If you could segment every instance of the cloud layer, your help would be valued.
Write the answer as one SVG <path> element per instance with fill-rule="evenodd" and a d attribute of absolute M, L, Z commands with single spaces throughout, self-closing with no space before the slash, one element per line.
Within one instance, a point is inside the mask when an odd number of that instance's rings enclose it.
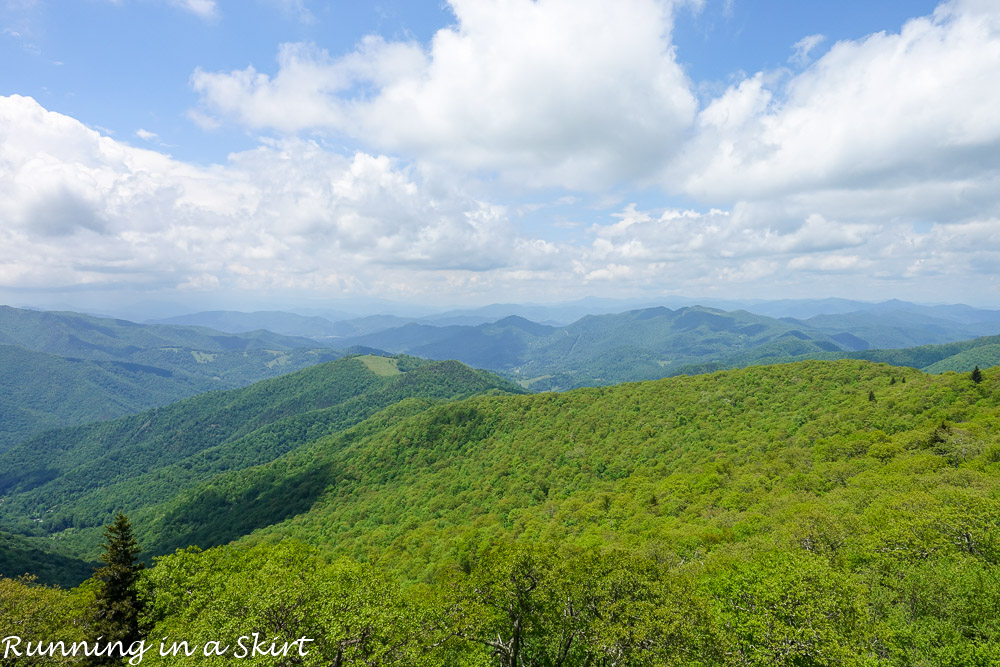
<path fill-rule="evenodd" d="M 0 284 L 19 287 L 49 287 L 128 282 L 145 284 L 152 288 L 194 287 L 333 289 L 417 269 L 482 271 L 511 263 L 517 242 L 502 208 L 452 192 L 443 198 L 431 197 L 417 185 L 417 175 L 387 157 L 358 153 L 348 157 L 324 149 L 316 142 L 293 139 L 263 143 L 258 149 L 232 155 L 226 165 L 205 168 L 184 164 L 157 152 L 134 148 L 111 139 L 66 116 L 44 110 L 34 99 L 15 96 L 0 99 L 0 220 Z"/>
<path fill-rule="evenodd" d="M 307 43 L 281 46 L 275 72 L 196 70 L 190 81 L 201 102 L 192 115 L 206 125 L 233 124 L 262 135 L 258 148 L 234 154 L 222 165 L 195 166 L 111 139 L 26 97 L 0 97 L 0 286 L 15 287 L 146 285 L 151 289 L 287 289 L 318 293 L 350 292 L 431 299 L 572 297 L 584 293 L 678 292 L 743 296 L 836 295 L 1000 302 L 1000 8 L 988 0 L 954 0 L 894 31 L 830 45 L 814 34 L 790 46 L 802 71 L 758 72 L 735 80 L 722 94 L 699 105 L 671 44 L 673 4 L 651 0 L 453 0 L 455 25 L 439 30 L 428 45 L 367 37 L 350 53 L 335 56 Z M 575 209 L 580 225 L 540 225 L 538 213 L 524 220 L 514 198 L 631 196 L 645 188 L 643 199 L 684 197 L 696 207 L 623 205 L 611 213 Z M 158 137 L 140 127 L 135 134 L 146 142 Z"/>
<path fill-rule="evenodd" d="M 194 72 L 192 84 L 202 97 L 204 112 L 253 127 L 287 133 L 319 129 L 357 136 L 378 149 L 502 175 L 512 182 L 595 189 L 646 177 L 665 156 L 676 150 L 696 111 L 696 102 L 670 43 L 671 6 L 656 0 L 452 0 L 457 25 L 439 30 L 426 50 L 416 43 L 387 42 L 377 36 L 364 39 L 356 51 L 336 58 L 309 44 L 286 44 L 279 50 L 277 74 L 269 76 L 252 67 L 232 72 Z"/>

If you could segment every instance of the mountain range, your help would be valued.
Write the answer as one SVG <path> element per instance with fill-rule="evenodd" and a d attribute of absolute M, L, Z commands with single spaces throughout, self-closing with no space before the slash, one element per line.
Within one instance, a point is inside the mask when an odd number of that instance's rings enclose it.
<path fill-rule="evenodd" d="M 702 372 L 794 359 L 852 357 L 872 348 L 897 348 L 967 339 L 1000 332 L 1000 319 L 994 319 L 994 312 L 955 307 L 934 318 L 923 312 L 923 307 L 903 308 L 894 303 L 865 312 L 817 316 L 804 320 L 761 316 L 742 310 L 728 312 L 697 306 L 672 310 L 662 307 L 586 317 L 562 328 L 544 325 L 513 316 L 478 326 L 434 326 L 411 323 L 404 326 L 342 340 L 343 345 L 360 345 L 431 358 L 454 358 L 474 366 L 501 372 L 534 391 L 611 384 Z"/>
<path fill-rule="evenodd" d="M 336 358 L 342 354 L 310 338 L 285 336 L 262 330 L 236 335 L 199 327 L 148 325 L 69 312 L 45 312 L 0 306 L 0 450 L 41 430 L 121 416 L 211 390 L 230 389 Z"/>
<path fill-rule="evenodd" d="M 987 340 L 930 352 L 921 346 L 962 341 L 1000 332 L 1000 313 L 963 306 L 921 306 L 895 300 L 876 304 L 845 300 L 827 299 L 752 303 L 746 305 L 770 316 L 743 310 L 726 311 L 700 306 L 658 307 L 586 316 L 564 325 L 557 321 L 583 309 L 600 311 L 624 302 L 590 300 L 550 306 L 505 304 L 407 318 L 396 315 L 376 315 L 335 322 L 319 317 L 273 311 L 250 313 L 216 311 L 175 318 L 175 324 L 137 323 L 68 312 L 48 312 L 0 307 L 0 450 L 46 429 L 123 416 L 211 390 L 233 388 L 337 358 L 347 352 L 405 353 L 433 359 L 454 359 L 503 374 L 533 392 L 634 381 L 800 359 L 852 357 L 876 359 L 937 371 L 990 365 L 995 356 Z M 534 322 L 511 311 L 555 319 Z M 921 347 L 909 355 L 887 349 Z M 205 328 L 202 323 L 230 331 Z"/>

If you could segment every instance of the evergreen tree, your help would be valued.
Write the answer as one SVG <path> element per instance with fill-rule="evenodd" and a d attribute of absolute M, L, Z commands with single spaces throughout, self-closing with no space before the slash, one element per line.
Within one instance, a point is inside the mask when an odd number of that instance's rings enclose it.
<path fill-rule="evenodd" d="M 876 402 L 877 400 L 874 391 L 870 391 L 868 395 L 868 400 L 871 402 Z"/>
<path fill-rule="evenodd" d="M 974 383 L 979 384 L 983 379 L 981 371 L 977 364 L 973 370 L 971 374 L 971 378 Z"/>
<path fill-rule="evenodd" d="M 138 577 L 144 565 L 136 559 L 141 549 L 133 536 L 129 519 L 120 511 L 112 523 L 104 529 L 104 552 L 99 558 L 105 565 L 95 571 L 94 577 L 100 582 L 94 603 L 95 636 L 103 637 L 102 642 L 122 641 L 126 648 L 142 638 L 139 628 L 139 618 L 142 608 L 137 589 Z"/>

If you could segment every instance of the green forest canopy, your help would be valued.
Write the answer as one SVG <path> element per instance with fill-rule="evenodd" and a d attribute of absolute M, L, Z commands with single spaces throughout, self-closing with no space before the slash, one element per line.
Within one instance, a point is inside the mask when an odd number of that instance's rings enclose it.
<path fill-rule="evenodd" d="M 344 664 L 995 664 L 1000 658 L 998 543 L 1000 512 L 1000 373 L 993 367 L 975 384 L 967 373 L 930 376 L 914 370 L 856 361 L 798 363 L 555 394 L 477 397 L 391 418 L 376 414 L 346 431 L 304 444 L 269 463 L 225 474 L 172 500 L 172 526 L 193 522 L 209 536 L 222 519 L 281 506 L 281 497 L 257 504 L 260 492 L 311 470 L 319 493 L 306 511 L 258 530 L 233 545 L 202 552 L 185 550 L 159 560 L 143 579 L 152 633 L 204 642 L 214 635 L 235 641 L 252 628 L 289 642 L 306 633 L 316 640 L 313 659 Z M 4 578 L 0 594 L 14 597 L 29 628 L 84 628 L 87 586 L 61 593 Z M 154 519 L 137 528 L 147 549 L 169 534 L 169 524 Z"/>

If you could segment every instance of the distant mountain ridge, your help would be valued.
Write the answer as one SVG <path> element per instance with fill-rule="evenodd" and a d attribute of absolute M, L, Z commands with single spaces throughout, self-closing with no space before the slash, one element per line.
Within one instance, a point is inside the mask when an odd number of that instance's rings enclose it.
<path fill-rule="evenodd" d="M 235 311 L 204 311 L 162 319 L 148 320 L 146 324 L 166 324 L 190 326 L 202 326 L 230 333 L 244 333 L 266 330 L 285 335 L 305 337 L 336 343 L 333 339 L 362 335 L 415 323 L 442 326 L 454 324 L 475 326 L 498 319 L 484 316 L 465 315 L 444 313 L 428 317 L 406 317 L 388 314 L 373 315 L 334 321 L 318 316 L 307 316 L 281 311 L 261 311 L 248 313 Z"/>
<path fill-rule="evenodd" d="M 319 338 L 337 335 L 334 323 L 324 317 L 316 316 L 307 316 L 281 311 L 258 311 L 249 313 L 234 311 L 204 311 L 195 313 L 159 319 L 147 320 L 145 324 L 159 324 L 189 326 L 201 326 L 229 333 L 243 333 L 264 330 L 283 335 Z"/>
<path fill-rule="evenodd" d="M 872 349 L 887 349 L 947 343 L 1000 333 L 1000 312 L 974 309 L 964 306 L 919 306 L 903 302 L 865 303 L 866 311 L 849 311 L 862 303 L 839 300 L 827 306 L 849 312 L 835 315 L 817 315 L 805 320 L 788 317 L 774 318 L 743 310 L 725 311 L 696 305 L 672 310 L 662 306 L 604 315 L 588 315 L 568 325 L 555 327 L 512 316 L 479 326 L 438 326 L 414 323 L 340 341 L 344 344 L 364 345 L 436 359 L 454 358 L 469 364 L 507 374 L 533 390 L 558 389 L 642 380 L 778 361 L 787 358 L 827 358 Z M 802 312 L 817 305 L 813 302 L 784 304 L 779 310 Z"/>
<path fill-rule="evenodd" d="M 515 316 L 475 327 L 437 327 L 413 324 L 343 341 L 430 358 L 456 358 L 464 363 L 508 374 L 532 389 L 561 389 L 658 378 L 672 375 L 676 369 L 708 361 L 716 361 L 736 353 L 756 355 L 757 359 L 842 351 L 849 349 L 825 333 L 743 311 L 726 312 L 702 307 L 669 308 L 656 307 L 608 315 L 589 315 L 563 328 L 543 325 Z"/>
<path fill-rule="evenodd" d="M 588 315 L 562 326 L 529 319 L 523 314 L 557 317 L 578 308 L 599 310 L 620 302 L 591 300 L 557 306 L 502 304 L 410 318 L 384 314 L 334 322 L 318 317 L 271 311 L 248 313 L 213 311 L 172 319 L 254 330 L 230 334 L 200 326 L 143 324 L 66 312 L 50 312 L 0 307 L 0 357 L 5 362 L 0 368 L 0 450 L 40 430 L 124 415 L 209 390 L 232 388 L 339 357 L 344 350 L 400 352 L 433 359 L 456 359 L 472 366 L 500 372 L 534 391 L 620 383 L 794 359 L 854 356 L 856 352 L 946 344 L 1000 333 L 1000 312 L 960 305 L 924 306 L 896 300 L 872 303 L 838 299 L 753 302 L 745 309 L 728 311 L 700 306 L 655 306 L 622 312 Z M 948 368 L 992 358 L 981 348 L 933 368 Z M 290 336 L 267 330 L 262 326 L 308 335 Z"/>
<path fill-rule="evenodd" d="M 551 326 L 566 326 L 590 315 L 604 315 L 660 307 L 675 309 L 698 306 L 725 311 L 742 310 L 777 319 L 790 318 L 805 320 L 819 316 L 889 317 L 908 313 L 910 317 L 923 316 L 943 323 L 951 338 L 947 340 L 915 339 L 919 345 L 999 333 L 983 329 L 981 325 L 1000 322 L 1000 311 L 975 308 L 962 304 L 926 306 L 895 299 L 879 302 L 870 302 L 839 298 L 774 300 L 700 299 L 678 296 L 668 296 L 649 299 L 608 299 L 586 298 L 575 301 L 550 304 L 497 303 L 479 307 L 457 308 L 429 314 L 404 316 L 397 313 L 386 313 L 347 318 L 311 315 L 279 311 L 240 312 L 236 311 L 206 311 L 153 320 L 146 322 L 207 326 L 218 330 L 237 333 L 265 329 L 279 333 L 317 338 L 362 336 L 413 323 L 435 326 L 475 326 L 495 322 L 511 315 Z M 888 341 L 897 347 L 909 344 L 907 340 Z M 911 322 L 911 328 L 920 326 L 919 322 Z M 881 346 L 885 341 L 869 344 Z"/>
<path fill-rule="evenodd" d="M 229 389 L 336 358 L 342 354 L 312 339 L 279 335 L 265 330 L 235 335 L 200 327 L 147 325 L 68 312 L 46 312 L 0 306 L 0 445 L 0 450 L 45 428 L 59 427 L 125 415 L 214 389 Z"/>

